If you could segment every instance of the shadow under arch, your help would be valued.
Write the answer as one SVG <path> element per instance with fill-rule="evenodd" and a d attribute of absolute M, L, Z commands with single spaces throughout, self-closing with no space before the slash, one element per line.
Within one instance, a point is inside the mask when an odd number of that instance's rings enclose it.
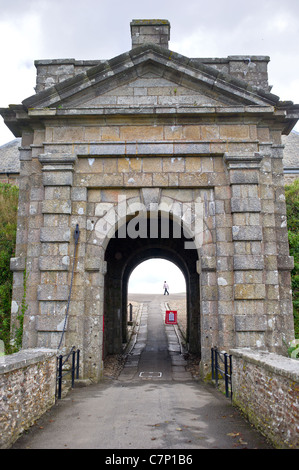
<path fill-rule="evenodd" d="M 121 227 L 123 238 L 119 238 L 117 230 L 114 237 L 110 239 L 105 252 L 105 260 L 107 264 L 107 271 L 105 276 L 104 313 L 104 331 L 103 346 L 104 357 L 110 354 L 118 354 L 122 352 L 122 345 L 127 341 L 127 327 L 128 281 L 133 270 L 142 262 L 153 258 L 162 258 L 172 262 L 179 268 L 185 277 L 186 285 L 187 331 L 187 339 L 189 351 L 200 355 L 200 300 L 199 277 L 197 270 L 198 253 L 196 248 L 187 250 L 185 243 L 190 242 L 181 229 L 181 236 L 177 237 L 178 231 L 177 222 L 173 220 L 170 226 L 169 237 L 165 238 L 161 236 L 160 229 L 157 237 L 140 237 L 132 238 L 128 236 L 124 237 L 123 227 Z M 150 223 L 149 217 L 146 221 L 149 235 Z M 161 213 L 158 218 L 161 222 Z"/>

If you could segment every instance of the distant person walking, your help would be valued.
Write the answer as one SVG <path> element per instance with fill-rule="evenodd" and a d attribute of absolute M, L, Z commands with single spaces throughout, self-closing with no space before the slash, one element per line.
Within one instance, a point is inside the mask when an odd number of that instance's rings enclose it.
<path fill-rule="evenodd" d="M 166 281 L 165 280 L 163 285 L 164 291 L 164 295 L 169 295 L 169 287 Z"/>

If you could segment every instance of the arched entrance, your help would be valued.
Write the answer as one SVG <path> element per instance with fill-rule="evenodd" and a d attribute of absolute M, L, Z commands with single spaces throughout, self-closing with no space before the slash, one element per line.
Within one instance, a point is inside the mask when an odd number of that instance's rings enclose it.
<path fill-rule="evenodd" d="M 186 281 L 187 303 L 187 341 L 190 352 L 200 354 L 200 310 L 199 287 L 199 276 L 197 270 L 197 262 L 198 258 L 196 249 L 185 249 L 185 243 L 190 241 L 177 221 L 170 219 L 168 236 L 163 238 L 163 215 L 159 214 L 157 220 L 157 230 L 154 237 L 150 235 L 151 221 L 149 217 L 143 217 L 139 219 L 138 225 L 139 236 L 132 237 L 129 228 L 132 218 L 126 222 L 126 231 L 122 226 L 110 240 L 105 252 L 105 260 L 107 264 L 107 272 L 105 276 L 104 315 L 104 357 L 109 354 L 116 354 L 122 352 L 122 343 L 127 341 L 127 306 L 128 302 L 127 293 L 128 280 L 134 269 L 142 262 L 152 258 L 162 258 L 173 262 L 182 272 Z"/>

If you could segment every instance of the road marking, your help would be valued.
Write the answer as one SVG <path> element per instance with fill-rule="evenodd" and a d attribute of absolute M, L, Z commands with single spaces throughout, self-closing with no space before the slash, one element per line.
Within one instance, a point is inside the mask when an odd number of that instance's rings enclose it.
<path fill-rule="evenodd" d="M 162 372 L 154 372 L 150 371 L 152 372 L 140 372 L 139 377 L 144 378 L 158 378 L 162 377 Z"/>

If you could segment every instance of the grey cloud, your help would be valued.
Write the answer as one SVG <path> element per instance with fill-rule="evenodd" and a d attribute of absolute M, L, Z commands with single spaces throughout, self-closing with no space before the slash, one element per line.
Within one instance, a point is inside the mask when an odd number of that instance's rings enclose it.
<path fill-rule="evenodd" d="M 21 52 L 23 47 L 19 47 L 20 54 L 14 58 L 15 70 L 29 71 L 30 65 L 34 76 L 34 59 L 74 58 L 79 59 L 108 59 L 131 49 L 130 20 L 141 18 L 159 18 L 168 19 L 171 24 L 170 49 L 191 57 L 223 57 L 241 54 L 270 56 L 269 75 L 270 83 L 275 85 L 272 91 L 283 99 L 299 102 L 298 87 L 293 83 L 291 97 L 289 93 L 289 84 L 299 76 L 298 51 L 299 16 L 299 0 L 293 0 L 224 0 L 210 2 L 199 0 L 189 0 L 185 2 L 178 0 L 151 0 L 151 2 L 108 0 L 0 0 L 1 24 L 9 23 L 15 27 L 20 24 L 29 37 L 33 32 L 23 27 L 33 13 L 38 19 L 39 35 L 35 46 L 26 51 L 26 59 Z M 1 105 L 5 105 L 4 100 L 9 96 L 10 102 L 14 102 L 14 90 L 6 90 L 0 100 Z M 9 37 L 7 47 L 14 43 L 15 37 Z M 23 99 L 30 95 L 31 91 L 25 91 Z M 22 86 L 20 76 L 20 90 Z"/>

